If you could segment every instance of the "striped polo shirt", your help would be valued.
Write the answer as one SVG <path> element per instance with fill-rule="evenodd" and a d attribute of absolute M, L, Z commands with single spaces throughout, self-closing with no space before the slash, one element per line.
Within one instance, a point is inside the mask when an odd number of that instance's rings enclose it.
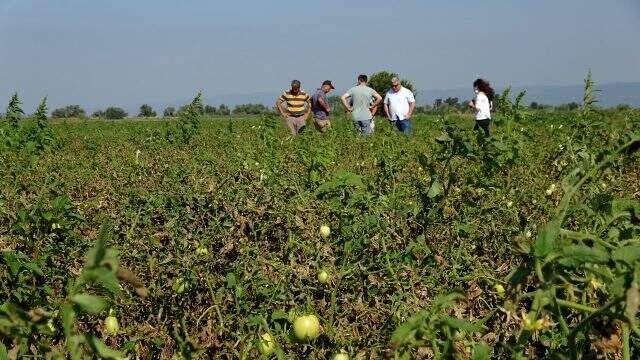
<path fill-rule="evenodd" d="M 286 103 L 286 109 L 289 115 L 294 116 L 300 116 L 305 114 L 306 110 L 305 106 L 309 99 L 309 95 L 301 89 L 297 95 L 290 94 L 290 91 L 285 91 L 281 94 L 280 99 Z"/>

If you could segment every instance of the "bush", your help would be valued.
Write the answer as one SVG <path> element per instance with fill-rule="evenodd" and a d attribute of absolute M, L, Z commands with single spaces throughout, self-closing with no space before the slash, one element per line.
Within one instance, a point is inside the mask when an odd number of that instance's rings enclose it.
<path fill-rule="evenodd" d="M 117 107 L 110 107 L 105 110 L 104 114 L 106 119 L 109 119 L 116 120 L 125 118 L 128 115 L 126 111 L 121 108 Z"/>

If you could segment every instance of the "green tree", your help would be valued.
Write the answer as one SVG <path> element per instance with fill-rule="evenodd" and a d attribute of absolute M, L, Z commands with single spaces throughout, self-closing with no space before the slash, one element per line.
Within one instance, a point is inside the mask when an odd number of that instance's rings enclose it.
<path fill-rule="evenodd" d="M 105 118 L 105 112 L 102 110 L 97 110 L 93 112 L 92 115 L 93 118 Z"/>
<path fill-rule="evenodd" d="M 240 104 L 235 107 L 232 114 L 239 115 L 254 115 L 267 114 L 271 113 L 271 109 L 262 104 Z"/>
<path fill-rule="evenodd" d="M 375 90 L 384 98 L 386 93 L 386 92 L 390 90 L 391 79 L 396 77 L 401 79 L 401 85 L 414 93 L 414 95 L 418 95 L 412 82 L 408 80 L 400 78 L 398 74 L 394 72 L 386 71 L 381 71 L 372 74 L 369 78 L 369 86 Z M 384 114 L 383 106 L 378 106 L 378 114 Z"/>
<path fill-rule="evenodd" d="M 204 114 L 211 116 L 216 115 L 217 111 L 217 109 L 215 106 L 207 105 L 204 108 Z"/>
<path fill-rule="evenodd" d="M 63 108 L 59 108 L 54 110 L 51 114 L 52 118 L 82 118 L 86 117 L 86 111 L 79 106 L 81 105 L 68 105 Z"/>
<path fill-rule="evenodd" d="M 391 80 L 392 78 L 397 77 L 401 79 L 402 86 L 410 90 L 416 95 L 416 90 L 412 82 L 406 79 L 400 78 L 398 74 L 393 72 L 385 71 L 381 71 L 375 73 L 370 76 L 369 81 L 369 86 L 375 90 L 383 97 L 390 88 Z"/>
<path fill-rule="evenodd" d="M 176 115 L 176 111 L 174 107 L 168 106 L 170 107 L 165 108 L 163 112 L 163 116 L 166 117 L 175 117 Z"/>
<path fill-rule="evenodd" d="M 327 100 L 332 111 L 332 115 L 344 114 L 345 110 L 343 106 L 341 101 L 340 96 L 334 95 L 327 97 Z"/>
<path fill-rule="evenodd" d="M 459 104 L 459 99 L 456 97 L 448 97 L 448 98 L 444 100 L 444 103 L 449 106 L 452 107 L 457 108 Z"/>
<path fill-rule="evenodd" d="M 218 108 L 218 112 L 217 110 L 218 115 L 229 115 L 231 112 L 228 106 L 224 104 L 221 104 Z"/>
<path fill-rule="evenodd" d="M 152 108 L 151 106 L 147 104 L 144 104 L 140 106 L 140 110 L 138 116 L 139 117 L 156 117 L 157 114 L 156 113 Z"/>
<path fill-rule="evenodd" d="M 123 109 L 119 107 L 109 107 L 105 110 L 104 114 L 106 119 L 118 120 L 127 117 L 127 112 Z"/>

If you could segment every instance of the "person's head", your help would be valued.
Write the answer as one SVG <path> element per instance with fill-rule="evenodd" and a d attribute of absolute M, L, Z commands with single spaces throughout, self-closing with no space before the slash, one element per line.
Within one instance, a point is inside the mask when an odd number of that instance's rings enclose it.
<path fill-rule="evenodd" d="M 475 94 L 476 93 L 483 92 L 488 98 L 488 99 L 492 101 L 494 99 L 495 93 L 494 89 L 491 87 L 489 82 L 483 79 L 479 78 L 474 81 L 473 86 Z"/>
<path fill-rule="evenodd" d="M 291 90 L 290 92 L 295 95 L 295 94 L 299 93 L 301 85 L 301 84 L 299 80 L 293 80 L 291 83 Z"/>
<path fill-rule="evenodd" d="M 391 87 L 394 92 L 399 92 L 402 86 L 401 84 L 401 80 L 397 77 L 393 77 L 391 80 Z"/>
<path fill-rule="evenodd" d="M 322 83 L 321 89 L 324 93 L 328 93 L 333 89 L 335 89 L 330 80 L 327 80 Z"/>
<path fill-rule="evenodd" d="M 358 76 L 358 83 L 361 84 L 367 84 L 368 80 L 368 79 L 367 75 L 362 74 Z"/>

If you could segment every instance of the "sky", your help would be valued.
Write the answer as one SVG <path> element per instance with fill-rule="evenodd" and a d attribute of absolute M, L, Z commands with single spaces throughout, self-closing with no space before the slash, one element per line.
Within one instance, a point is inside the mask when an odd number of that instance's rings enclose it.
<path fill-rule="evenodd" d="M 580 84 L 588 68 L 592 68 L 596 83 L 640 81 L 640 0 L 547 0 L 525 1 L 491 0 L 479 1 L 371 0 L 363 1 L 247 0 L 243 1 L 177 0 L 0 0 L 0 103 L 18 91 L 26 108 L 35 107 L 40 98 L 47 96 L 51 107 L 77 103 L 88 108 L 190 99 L 199 89 L 209 96 L 271 92 L 276 94 L 287 87 L 293 78 L 301 80 L 305 89 L 314 90 L 324 79 L 331 79 L 339 90 L 348 89 L 360 73 L 370 74 L 380 70 L 391 70 L 412 81 L 417 89 L 445 89 L 469 87 L 476 77 L 488 78 L 495 86 L 560 85 Z"/>

